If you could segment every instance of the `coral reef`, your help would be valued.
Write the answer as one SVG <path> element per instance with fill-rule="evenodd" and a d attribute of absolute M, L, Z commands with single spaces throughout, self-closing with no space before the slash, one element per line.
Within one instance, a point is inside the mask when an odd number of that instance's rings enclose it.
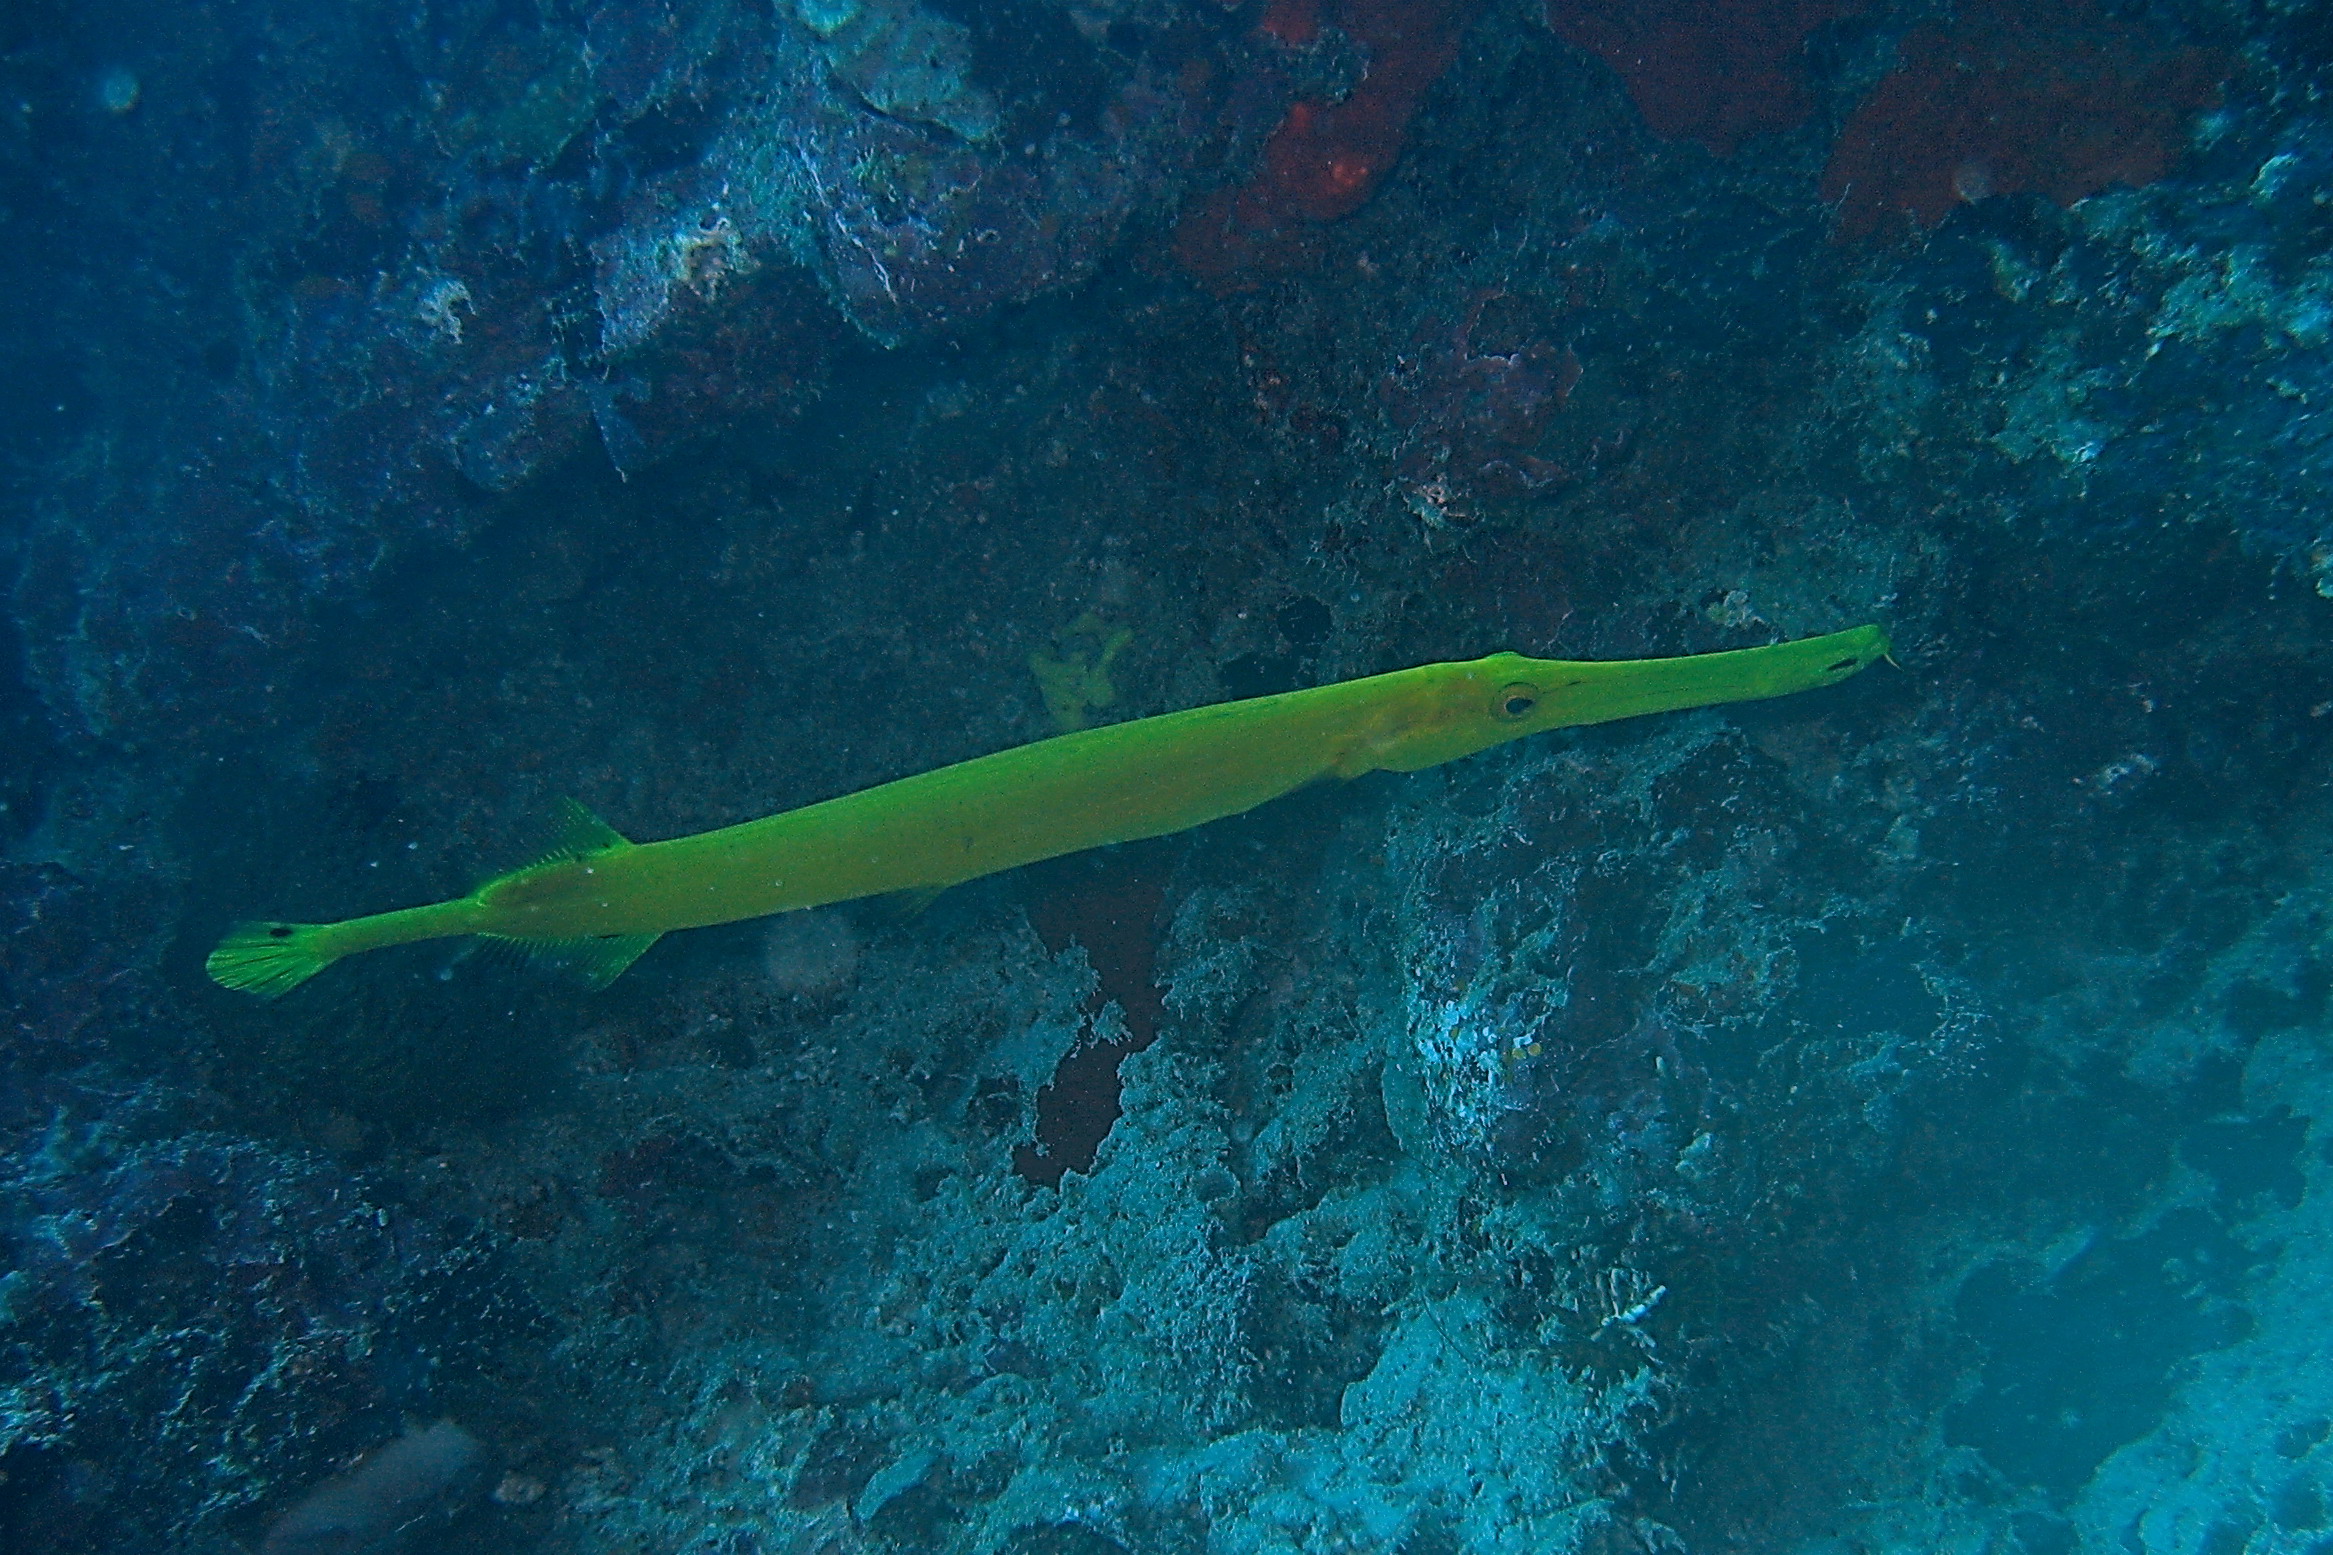
<path fill-rule="evenodd" d="M 1934 228 L 1957 206 L 1999 195 L 2038 193 L 2065 207 L 2113 186 L 2142 186 L 2163 177 L 2176 162 L 2195 113 L 2216 105 L 2233 60 L 2215 50 L 2176 46 L 2143 24 L 2108 18 L 2089 0 L 2043 12 L 1997 0 L 1968 8 L 1952 30 L 1925 24 L 1904 38 L 1897 67 L 1872 90 L 1842 129 L 1822 178 L 1824 197 L 1840 204 L 1839 235 L 1853 240 L 1909 225 Z"/>
<path fill-rule="evenodd" d="M 38 1117 L 17 1115 L 28 1087 L 47 1077 L 71 1075 L 152 1024 L 168 999 L 153 970 L 162 937 L 156 922 L 166 895 L 158 882 L 121 871 L 94 885 L 52 865 L 0 864 L 0 1002 L 9 1012 L 0 1063 L 10 1082 L 0 1093 L 0 1121 L 12 1126 Z"/>
<path fill-rule="evenodd" d="M 23 291 L 61 294 L 57 349 L 87 355 L 131 451 L 44 493 L 21 610 L 39 624 L 33 669 L 47 700 L 73 732 L 133 745 L 189 723 L 253 718 L 269 692 L 249 653 L 309 632 L 311 611 L 418 545 L 462 538 L 494 498 L 592 452 L 627 474 L 732 425 L 794 414 L 817 397 L 855 334 L 888 345 L 964 327 L 1090 274 L 1135 211 L 1173 202 L 1188 155 L 1186 76 L 1206 44 L 1171 10 L 1130 14 L 1092 40 L 1041 0 L 982 24 L 1008 43 L 905 1 L 808 12 L 708 0 L 537 13 L 458 4 L 432 20 L 309 26 L 295 8 L 226 0 L 185 19 L 184 79 L 148 77 L 137 104 L 90 132 L 61 105 L 33 116 L 48 184 L 19 255 Z M 67 249 L 114 241 L 154 257 L 154 275 L 207 275 L 198 304 L 159 284 L 132 303 L 199 356 L 159 373 L 111 352 L 106 298 L 72 275 Z M 190 185 L 151 187 L 173 163 L 244 166 L 231 218 Z M 205 111 L 203 93 L 251 61 L 234 90 L 257 110 Z M 113 0 L 76 24 L 96 35 L 135 0 Z M 26 55 L 45 92 L 61 61 Z M 149 449 L 201 448 L 195 463 Z"/>
<path fill-rule="evenodd" d="M 2333 986 L 2333 444 L 2333 152 L 2324 23 L 2306 7 L 1911 13 L 1754 5 L 1558 8 L 1622 42 L 1734 27 L 1742 92 L 1629 103 L 1604 60 L 1521 5 L 1457 8 L 1160 0 L 342 8 L 202 0 L 152 50 L 149 4 L 0 7 L 0 266 L 26 306 L 0 318 L 0 558 L 12 603 L 0 668 L 0 1546 L 224 1552 L 405 1530 L 403 1555 L 794 1551 L 809 1555 L 1471 1555 L 1867 1549 L 2286 1555 L 2333 1532 L 2327 1292 Z M 1575 731 L 1435 771 L 1323 787 L 1200 831 L 969 884 L 908 915 L 879 904 L 674 936 L 600 995 L 442 944 L 387 952 L 274 1006 L 205 986 L 202 950 L 254 910 L 321 917 L 449 896 L 519 857 L 565 795 L 645 838 L 745 820 L 1051 732 L 1037 656 L 1090 715 L 1098 664 L 1124 717 L 1508 647 L 1579 658 L 1713 649 L 1885 619 L 1900 661 L 1825 695 Z M 2152 170 L 2074 198 L 1935 198 L 1990 102 L 2022 127 L 2018 179 Z M 1878 124 L 1905 174 L 1833 210 L 1817 182 L 1827 125 Z M 1197 167 L 1256 219 L 1184 265 Z M 2097 94 L 2152 69 L 2176 91 L 2096 117 Z M 1904 97 L 1916 58 L 1968 62 L 1941 98 Z M 1862 213 L 1919 241 L 1826 243 Z"/>
<path fill-rule="evenodd" d="M 970 82 L 970 33 L 964 26 L 897 0 L 858 0 L 857 4 L 812 0 L 795 8 L 803 23 L 818 35 L 831 70 L 869 107 L 888 116 L 932 124 L 972 142 L 994 139 L 999 127 L 997 108 L 989 94 Z"/>
<path fill-rule="evenodd" d="M 1485 485 L 1512 493 L 1542 491 L 1570 478 L 1567 469 L 1530 451 L 1552 415 L 1562 408 L 1581 379 L 1583 367 L 1569 346 L 1559 351 L 1544 339 L 1529 339 L 1506 353 L 1475 350 L 1484 311 L 1495 293 L 1471 299 L 1451 339 L 1399 360 L 1378 387 L 1396 446 L 1396 470 L 1410 508 L 1422 521 L 1437 527 L 1467 520 L 1474 494 Z"/>
<path fill-rule="evenodd" d="M 101 1127 L 62 1124 L 14 1141 L 0 1203 L 10 1271 L 0 1289 L 0 1520 L 14 1548 L 194 1547 L 270 1503 L 286 1505 L 344 1454 L 394 1432 L 398 1410 L 423 1405 L 433 1388 L 458 1389 L 482 1357 L 535 1321 L 524 1297 L 498 1287 L 487 1247 L 449 1242 L 422 1214 L 367 1194 L 324 1165 L 214 1134 L 127 1145 Z"/>
<path fill-rule="evenodd" d="M 1663 138 L 1696 140 L 1719 156 L 1731 156 L 1752 136 L 1788 130 L 1802 123 L 1814 109 L 1802 58 L 1809 36 L 1822 26 L 1865 10 L 1864 0 L 1571 0 L 1546 0 L 1545 22 L 1564 41 L 1598 56 L 1619 73 L 1648 128 Z"/>
<path fill-rule="evenodd" d="M 1347 216 L 1360 207 L 1399 160 L 1410 121 L 1451 62 L 1473 9 L 1470 0 L 1339 0 L 1325 22 L 1314 0 L 1274 0 L 1258 22 L 1258 34 L 1290 49 L 1319 48 L 1330 33 L 1364 53 L 1361 75 L 1335 96 L 1298 95 L 1261 147 L 1256 169 L 1244 183 L 1214 191 L 1185 214 L 1177 231 L 1175 253 L 1186 272 L 1219 288 L 1247 284 L 1256 277 L 1316 263 L 1313 228 Z"/>

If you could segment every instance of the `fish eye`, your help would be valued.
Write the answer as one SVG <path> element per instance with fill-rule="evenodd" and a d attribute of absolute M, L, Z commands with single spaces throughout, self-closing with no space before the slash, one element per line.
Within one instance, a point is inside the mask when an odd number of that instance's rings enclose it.
<path fill-rule="evenodd" d="M 1538 701 L 1537 688 L 1526 684 L 1514 683 L 1503 687 L 1492 700 L 1493 716 L 1509 721 L 1522 719 L 1533 711 Z"/>

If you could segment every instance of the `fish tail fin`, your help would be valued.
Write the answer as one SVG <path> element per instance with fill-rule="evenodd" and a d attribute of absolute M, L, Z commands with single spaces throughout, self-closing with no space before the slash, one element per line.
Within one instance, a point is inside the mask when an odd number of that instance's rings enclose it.
<path fill-rule="evenodd" d="M 339 956 L 321 949 L 318 942 L 328 925 L 246 921 L 233 926 L 207 958 L 204 967 L 213 980 L 225 987 L 271 1000 L 282 996 L 329 965 Z"/>

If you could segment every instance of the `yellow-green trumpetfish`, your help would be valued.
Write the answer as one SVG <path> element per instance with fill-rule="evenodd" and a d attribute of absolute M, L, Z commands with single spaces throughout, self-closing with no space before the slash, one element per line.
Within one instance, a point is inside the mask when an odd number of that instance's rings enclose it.
<path fill-rule="evenodd" d="M 1098 846 L 1172 833 L 1255 807 L 1318 780 L 1428 768 L 1532 733 L 1664 711 L 1784 695 L 1848 679 L 1887 652 L 1885 631 L 1868 626 L 1785 644 L 1680 658 L 1579 662 L 1494 654 L 1068 733 L 751 822 L 657 843 L 634 844 L 571 804 L 560 844 L 549 857 L 491 880 L 461 899 L 325 924 L 249 923 L 236 926 L 206 961 L 220 984 L 274 998 L 350 953 L 472 933 L 570 961 L 597 987 L 619 975 L 663 933 L 889 893 L 931 893 L 994 872 Z"/>

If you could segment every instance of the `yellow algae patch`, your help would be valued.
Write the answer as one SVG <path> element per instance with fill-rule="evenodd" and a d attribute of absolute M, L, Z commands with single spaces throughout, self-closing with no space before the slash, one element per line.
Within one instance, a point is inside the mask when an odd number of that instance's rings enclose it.
<path fill-rule="evenodd" d="M 1037 681 L 1050 719 L 1059 733 L 1070 733 L 1089 727 L 1091 713 L 1114 706 L 1118 695 L 1109 674 L 1113 661 L 1132 640 L 1131 629 L 1111 627 L 1089 610 L 1055 635 L 1055 654 L 1040 650 L 1029 654 L 1028 664 Z"/>

